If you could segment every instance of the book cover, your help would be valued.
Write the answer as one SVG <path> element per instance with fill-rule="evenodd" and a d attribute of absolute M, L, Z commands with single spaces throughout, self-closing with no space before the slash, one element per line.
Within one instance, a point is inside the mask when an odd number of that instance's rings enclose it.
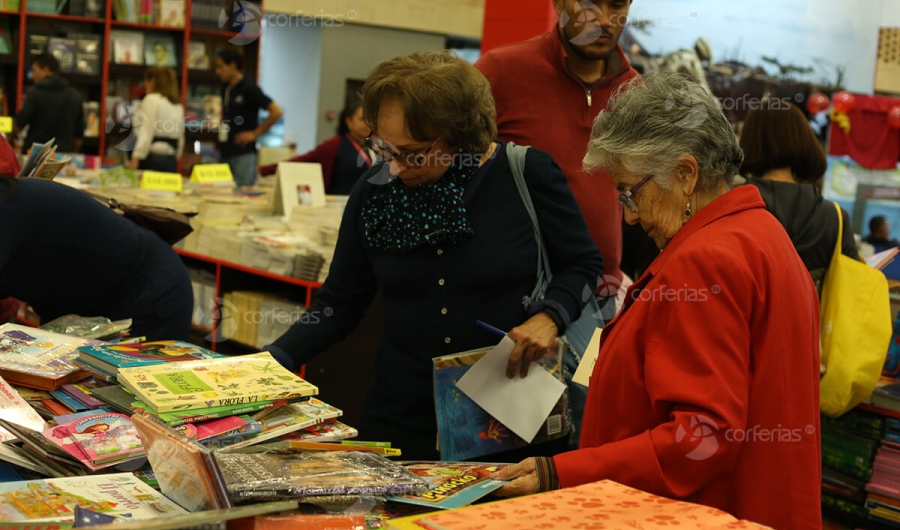
<path fill-rule="evenodd" d="M 7 522 L 27 521 L 31 523 L 42 522 L 74 522 L 74 514 L 76 505 L 94 512 L 135 520 L 149 519 L 162 515 L 185 514 L 184 510 L 129 473 L 41 480 L 0 484 L 0 520 Z"/>
<path fill-rule="evenodd" d="M 338 441 L 355 438 L 359 434 L 356 429 L 339 421 L 322 423 L 285 435 L 279 437 L 280 440 L 288 441 L 292 440 L 314 442 L 329 442 Z"/>
<path fill-rule="evenodd" d="M 143 455 L 144 451 L 140 438 L 130 418 L 126 415 L 118 413 L 101 413 L 94 414 L 46 429 L 42 434 L 48 439 L 89 467 L 99 468 L 108 463 L 117 463 Z"/>
<path fill-rule="evenodd" d="M 435 401 L 441 459 L 445 461 L 463 461 L 523 447 L 530 445 L 490 415 L 456 387 L 456 382 L 464 376 L 470 367 L 483 357 L 491 348 L 485 348 L 437 358 L 433 360 Z M 539 432 L 531 444 L 536 444 L 568 436 L 572 425 L 567 416 L 567 394 L 564 394 L 550 414 L 543 428 Z M 562 379 L 559 356 L 548 356 L 538 362 L 557 378 Z"/>
<path fill-rule="evenodd" d="M 79 348 L 79 359 L 95 367 L 110 373 L 117 373 L 118 369 L 153 365 L 171 362 L 183 362 L 207 359 L 224 358 L 225 356 L 186 342 L 180 341 L 169 340 L 149 342 L 92 346 Z"/>
<path fill-rule="evenodd" d="M 74 39 L 55 37 L 50 37 L 48 45 L 47 51 L 56 57 L 60 64 L 60 70 L 63 72 L 72 72 L 75 68 L 75 63 L 76 43 Z"/>
<path fill-rule="evenodd" d="M 68 381 L 63 379 L 69 376 L 76 376 L 80 371 L 73 363 L 78 353 L 78 347 L 92 344 L 88 340 L 54 333 L 15 324 L 7 323 L 0 326 L 0 373 L 9 383 L 45 389 L 54 389 Z"/>
<path fill-rule="evenodd" d="M 75 42 L 75 46 L 74 71 L 86 75 L 99 75 L 102 51 L 100 43 L 100 36 L 90 34 L 74 33 L 69 35 Z"/>
<path fill-rule="evenodd" d="M 143 33 L 123 31 L 115 31 L 110 33 L 110 40 L 112 41 L 114 62 L 118 64 L 136 64 L 138 65 L 143 63 L 144 37 Z"/>
<path fill-rule="evenodd" d="M 505 485 L 508 482 L 489 478 L 490 474 L 499 470 L 503 466 L 499 464 L 465 463 L 437 462 L 415 462 L 403 464 L 406 469 L 428 482 L 429 490 L 421 495 L 392 497 L 387 500 L 441 509 L 454 509 L 469 505 Z"/>
<path fill-rule="evenodd" d="M 185 23 L 185 18 L 186 4 L 184 0 L 159 0 L 158 8 L 159 12 L 158 17 L 158 23 L 163 26 L 170 27 L 184 27 Z"/>
<path fill-rule="evenodd" d="M 427 492 L 427 485 L 423 479 L 381 456 L 365 452 L 301 452 L 297 453 L 221 453 L 216 456 L 229 490 L 235 500 L 251 500 L 291 498 L 314 496 L 370 495 L 401 495 Z"/>
<path fill-rule="evenodd" d="M 198 70 L 208 70 L 210 67 L 210 60 L 205 42 L 197 41 L 191 41 L 189 45 L 188 56 L 188 68 Z"/>
<path fill-rule="evenodd" d="M 178 63 L 174 39 L 169 36 L 155 35 L 151 37 L 144 38 L 144 64 L 148 66 L 177 67 Z"/>
<path fill-rule="evenodd" d="M 20 426 L 39 432 L 44 430 L 47 426 L 44 420 L 15 389 L 11 386 L 0 376 L 0 418 Z M 4 429 L 0 428 L 0 443 L 10 441 L 16 439 L 15 435 Z"/>
<path fill-rule="evenodd" d="M 328 415 L 326 411 L 330 406 L 321 402 L 315 405 L 308 406 L 306 402 L 301 402 L 279 408 L 273 413 L 258 420 L 261 425 L 261 432 L 251 436 L 244 437 L 238 440 L 218 440 L 209 442 L 207 446 L 224 451 L 234 450 L 253 445 L 315 425 L 337 416 L 341 412 L 336 409 Z"/>
<path fill-rule="evenodd" d="M 293 399 L 316 395 L 319 389 L 281 366 L 268 352 L 256 354 L 198 361 L 162 364 L 136 368 L 120 368 L 118 381 L 156 412 L 182 411 L 230 405 L 238 405 L 282 399 Z"/>
<path fill-rule="evenodd" d="M 147 414 L 137 414 L 131 419 L 143 442 L 146 453 L 162 492 L 187 510 L 192 512 L 233 507 L 229 499 L 219 492 L 214 470 L 209 467 L 217 464 L 216 459 L 207 457 L 211 454 L 210 450 L 163 425 L 154 421 Z M 223 500 L 227 500 L 229 504 L 223 504 Z"/>

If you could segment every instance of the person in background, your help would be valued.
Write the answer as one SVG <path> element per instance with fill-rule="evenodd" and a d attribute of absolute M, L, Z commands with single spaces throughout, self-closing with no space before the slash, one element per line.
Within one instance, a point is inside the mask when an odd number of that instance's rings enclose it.
<path fill-rule="evenodd" d="M 769 211 L 777 218 L 788 234 L 820 293 L 823 280 L 834 253 L 839 235 L 837 212 L 833 203 L 823 199 L 820 189 L 828 163 L 825 154 L 801 109 L 778 98 L 762 101 L 760 108 L 752 110 L 746 115 L 740 141 L 744 156 L 741 173 L 747 177 L 747 184 L 758 189 Z M 842 253 L 858 261 L 859 257 L 849 214 L 842 210 L 843 222 Z"/>
<path fill-rule="evenodd" d="M 186 268 L 174 250 L 156 235 L 113 211 L 109 207 L 81 191 L 49 180 L 34 178 L 13 179 L 5 171 L 0 177 L 0 245 L 0 298 L 9 297 L 29 303 L 45 322 L 67 314 L 86 316 L 103 316 L 113 320 L 132 319 L 131 333 L 135 336 L 145 336 L 148 341 L 189 339 L 193 308 L 193 291 Z M 66 257 L 66 266 L 60 267 L 57 260 L 48 259 L 48 252 Z"/>
<path fill-rule="evenodd" d="M 327 140 L 308 153 L 286 160 L 290 162 L 313 162 L 321 164 L 326 193 L 334 195 L 348 195 L 361 176 L 372 166 L 373 156 L 364 145 L 370 129 L 363 118 L 361 101 L 344 108 L 340 115 L 336 136 Z M 259 171 L 260 175 L 271 175 L 277 171 L 277 163 L 260 167 Z"/>
<path fill-rule="evenodd" d="M 445 51 L 398 56 L 374 67 L 363 88 L 363 114 L 373 133 L 369 145 L 383 160 L 358 180 L 348 199 L 329 275 L 307 313 L 318 318 L 294 325 L 267 350 L 292 371 L 346 337 L 356 327 L 379 288 L 384 294 L 384 322 L 374 372 L 358 428 L 362 439 L 389 441 L 402 448 L 405 459 L 438 460 L 432 358 L 495 345 L 499 338 L 475 325 L 479 319 L 505 331 L 516 344 L 506 373 L 516 374 L 519 360 L 525 372 L 535 355 L 544 354 L 587 305 L 581 294 L 602 272 L 602 260 L 562 172 L 549 155 L 535 148 L 526 152 L 524 173 L 554 272 L 545 299 L 525 307 L 522 298 L 531 294 L 536 284 L 538 251 L 533 225 L 518 192 L 503 142 L 496 141 L 495 111 L 487 79 L 468 62 Z M 556 441 L 525 449 L 554 452 Z M 518 461 L 522 456 L 491 455 L 491 461 Z"/>
<path fill-rule="evenodd" d="M 225 84 L 222 94 L 222 123 L 219 135 L 219 148 L 223 163 L 229 164 L 236 183 L 240 186 L 251 186 L 256 183 L 257 173 L 257 151 L 256 140 L 272 127 L 284 115 L 281 107 L 264 93 L 257 85 L 243 75 L 243 57 L 240 52 L 233 48 L 223 48 L 217 53 L 215 71 L 220 80 Z M 268 110 L 268 117 L 260 124 L 258 116 L 260 110 Z"/>
<path fill-rule="evenodd" d="M 871 218 L 869 222 L 869 234 L 863 241 L 874 246 L 877 251 L 881 251 L 896 247 L 900 247 L 900 243 L 895 239 L 890 239 L 890 227 L 887 218 L 882 215 L 878 215 Z"/>
<path fill-rule="evenodd" d="M 27 90 L 23 106 L 15 116 L 14 123 L 17 129 L 29 127 L 21 151 L 26 154 L 34 143 L 45 143 L 54 138 L 58 153 L 75 153 L 80 151 L 84 136 L 85 124 L 82 99 L 78 92 L 60 75 L 60 63 L 51 53 L 45 53 L 34 58 L 31 66 L 34 85 Z"/>
<path fill-rule="evenodd" d="M 174 173 L 178 173 L 178 160 L 182 154 L 184 146 L 184 112 L 179 93 L 175 71 L 171 68 L 151 67 L 145 71 L 145 83 L 146 95 L 141 102 L 137 116 L 139 120 L 136 126 L 136 139 L 135 146 L 128 164 L 128 168 Z"/>
<path fill-rule="evenodd" d="M 13 148 L 2 134 L 0 134 L 0 177 L 5 177 L 16 178 L 19 174 L 21 170 L 21 166 Z M 16 315 L 21 303 L 18 299 L 8 297 L 4 299 L 0 299 L 0 323 L 7 322 L 13 319 Z"/>
<path fill-rule="evenodd" d="M 482 56 L 475 64 L 489 80 L 497 109 L 497 125 L 500 139 L 538 148 L 550 154 L 566 176 L 568 184 L 581 209 L 591 235 L 603 258 L 605 268 L 593 284 L 600 309 L 599 327 L 617 312 L 616 296 L 631 282 L 622 276 L 623 233 L 621 207 L 615 202 L 616 192 L 608 177 L 585 174 L 581 165 L 594 118 L 605 108 L 609 97 L 619 86 L 638 76 L 618 44 L 632 0 L 598 0 L 592 3 L 573 0 L 553 0 L 553 6 L 559 17 L 558 25 L 544 34 L 526 41 L 492 49 Z M 569 388 L 575 427 L 571 442 L 575 446 L 587 391 L 583 386 L 570 383 Z M 574 374 L 580 360 L 568 354 L 565 359 L 569 374 Z M 646 239 L 646 235 L 638 232 L 630 237 Z M 640 245 L 628 245 L 628 249 L 640 250 Z"/>
<path fill-rule="evenodd" d="M 603 330 L 598 361 L 593 370 L 579 449 L 548 458 L 533 458 L 500 471 L 496 478 L 513 481 L 497 492 L 503 497 L 609 480 L 663 497 L 703 504 L 768 527 L 788 530 L 821 529 L 821 464 L 818 355 L 819 327 L 818 299 L 806 268 L 780 224 L 767 210 L 757 187 L 732 185 L 743 158 L 731 126 L 713 97 L 679 74 L 665 73 L 647 76 L 621 92 L 597 118 L 584 162 L 585 169 L 608 167 L 628 222 L 641 225 L 663 251 L 629 290 L 624 309 Z"/>

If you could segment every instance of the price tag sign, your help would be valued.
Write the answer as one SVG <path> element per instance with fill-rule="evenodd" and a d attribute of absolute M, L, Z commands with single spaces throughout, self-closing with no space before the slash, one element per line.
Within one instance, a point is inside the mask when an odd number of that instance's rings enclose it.
<path fill-rule="evenodd" d="M 0 133 L 13 133 L 13 117 L 9 116 L 0 116 Z"/>
<path fill-rule="evenodd" d="M 230 182 L 234 179 L 228 164 L 199 164 L 193 166 L 190 182 L 203 183 Z"/>
<path fill-rule="evenodd" d="M 170 173 L 150 171 L 144 171 L 142 175 L 140 187 L 144 189 L 158 191 L 166 191 L 181 192 L 183 189 L 183 182 L 182 175 L 177 173 Z"/>

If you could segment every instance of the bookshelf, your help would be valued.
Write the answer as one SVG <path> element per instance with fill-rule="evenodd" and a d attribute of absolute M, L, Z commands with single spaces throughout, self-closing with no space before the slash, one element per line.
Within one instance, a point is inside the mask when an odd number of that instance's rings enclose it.
<path fill-rule="evenodd" d="M 193 156 L 195 141 L 209 145 L 218 139 L 217 124 L 208 120 L 208 108 L 201 102 L 204 95 L 215 97 L 221 93 L 221 84 L 214 72 L 216 49 L 232 45 L 228 42 L 240 34 L 240 49 L 244 55 L 244 72 L 250 79 L 258 79 L 259 30 L 241 32 L 240 22 L 224 22 L 229 28 L 220 27 L 220 13 L 239 4 L 229 0 L 0 0 L 0 32 L 9 44 L 6 54 L 0 45 L 0 88 L 5 103 L 0 106 L 0 115 L 14 116 L 23 103 L 25 94 L 32 84 L 28 77 L 32 57 L 49 49 L 49 39 L 55 39 L 54 49 L 64 57 L 70 51 L 72 70 L 61 73 L 80 94 L 85 102 L 93 102 L 97 120 L 95 137 L 86 136 L 81 152 L 105 157 L 114 152 L 109 148 L 118 147 L 127 134 L 111 120 L 114 114 L 121 118 L 131 103 L 143 97 L 144 49 L 133 45 L 154 40 L 162 43 L 160 53 L 174 53 L 182 101 L 186 113 L 185 154 L 181 167 L 186 174 L 190 168 L 188 162 L 199 162 L 199 156 Z M 97 43 L 94 61 L 80 71 L 82 49 L 78 41 L 68 50 L 62 40 L 77 41 L 80 36 Z M 141 57 L 128 58 L 138 64 L 124 64 L 113 43 L 124 34 L 135 38 L 128 47 Z M 172 16 L 183 8 L 183 26 Z M 251 0 L 252 4 L 262 12 L 262 0 Z M 207 59 L 202 59 L 201 42 Z M 40 35 L 47 39 L 41 47 Z"/>

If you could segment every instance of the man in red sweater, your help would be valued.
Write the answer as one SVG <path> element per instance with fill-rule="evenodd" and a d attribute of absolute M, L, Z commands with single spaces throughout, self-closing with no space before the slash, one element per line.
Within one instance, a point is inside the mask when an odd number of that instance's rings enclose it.
<path fill-rule="evenodd" d="M 622 210 L 617 201 L 618 194 L 612 181 L 607 174 L 585 175 L 582 166 L 594 120 L 618 87 L 639 74 L 630 65 L 617 42 L 626 22 L 631 0 L 552 0 L 559 17 L 559 25 L 547 33 L 526 41 L 496 48 L 486 53 L 476 64 L 490 81 L 496 106 L 500 139 L 534 147 L 550 153 L 566 175 L 571 189 L 581 208 L 591 234 L 603 257 L 606 277 L 613 290 L 602 294 L 614 296 L 622 276 L 620 269 L 622 250 Z"/>

